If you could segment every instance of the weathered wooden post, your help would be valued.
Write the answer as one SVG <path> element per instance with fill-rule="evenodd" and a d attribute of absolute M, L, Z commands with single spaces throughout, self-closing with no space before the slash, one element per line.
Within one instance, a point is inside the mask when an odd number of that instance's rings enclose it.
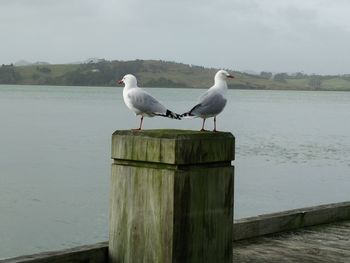
<path fill-rule="evenodd" d="M 109 262 L 115 263 L 132 262 L 156 263 L 191 262 L 208 262 L 212 263 L 232 262 L 233 193 L 234 171 L 231 162 L 234 158 L 234 136 L 230 133 L 221 133 L 174 130 L 145 130 L 143 131 L 116 131 L 112 137 L 112 157 L 114 161 L 112 167 L 110 212 Z"/>

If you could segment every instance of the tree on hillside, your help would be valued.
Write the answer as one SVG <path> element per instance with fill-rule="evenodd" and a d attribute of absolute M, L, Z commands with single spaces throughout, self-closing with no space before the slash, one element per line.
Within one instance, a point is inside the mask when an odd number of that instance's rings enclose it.
<path fill-rule="evenodd" d="M 266 72 L 262 71 L 260 74 L 261 77 L 265 79 L 271 79 L 273 75 L 272 72 Z"/>
<path fill-rule="evenodd" d="M 288 79 L 288 74 L 286 73 L 279 73 L 275 75 L 274 78 L 275 81 L 286 82 L 287 77 Z"/>
<path fill-rule="evenodd" d="M 294 78 L 298 79 L 302 79 L 307 77 L 307 74 L 305 74 L 302 72 L 297 72 L 294 77 Z"/>
<path fill-rule="evenodd" d="M 312 88 L 316 90 L 320 90 L 321 89 L 322 81 L 322 76 L 316 75 L 312 75 L 309 80 L 308 85 Z"/>
<path fill-rule="evenodd" d="M 341 79 L 343 79 L 347 81 L 350 81 L 350 74 L 345 74 L 341 76 Z"/>
<path fill-rule="evenodd" d="M 92 63 L 82 64 L 76 69 L 72 71 L 67 72 L 62 76 L 55 79 L 55 83 L 62 85 L 70 85 L 93 86 L 114 86 L 117 80 L 123 76 L 127 74 L 138 74 L 142 70 L 144 61 L 140 60 L 132 61 L 123 62 L 115 61 L 111 62 L 107 61 L 103 61 L 96 63 Z"/>
<path fill-rule="evenodd" d="M 41 72 L 42 73 L 48 74 L 51 73 L 51 69 L 47 67 L 36 67 L 37 71 Z"/>
<path fill-rule="evenodd" d="M 14 67 L 10 65 L 2 65 L 0 68 L 0 84 L 14 84 L 21 79 L 21 75 L 16 71 L 15 67 Z"/>

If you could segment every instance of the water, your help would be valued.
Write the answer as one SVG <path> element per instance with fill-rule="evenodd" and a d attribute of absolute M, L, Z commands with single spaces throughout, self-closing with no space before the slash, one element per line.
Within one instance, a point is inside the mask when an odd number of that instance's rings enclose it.
<path fill-rule="evenodd" d="M 136 128 L 140 122 L 123 104 L 120 88 L 19 86 L 2 85 L 0 89 L 0 258 L 64 248 L 108 240 L 108 199 L 110 168 L 110 139 L 113 130 Z M 229 102 L 225 110 L 218 118 L 218 129 L 232 132 L 236 136 L 237 144 L 235 188 L 235 219 L 259 214 L 327 203 L 350 200 L 350 93 L 342 92 L 256 91 L 229 90 Z M 173 89 L 149 89 L 152 93 L 171 109 L 181 112 L 189 108 L 203 90 Z M 170 128 L 199 129 L 202 124 L 200 119 L 179 121 L 160 118 L 146 118 L 143 128 Z M 212 129 L 212 120 L 206 123 Z"/>

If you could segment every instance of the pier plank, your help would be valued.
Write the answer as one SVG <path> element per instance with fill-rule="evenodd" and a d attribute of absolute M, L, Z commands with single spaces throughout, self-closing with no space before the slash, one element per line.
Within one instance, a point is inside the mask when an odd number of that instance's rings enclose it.
<path fill-rule="evenodd" d="M 346 263 L 350 262 L 350 221 L 344 221 L 331 224 L 327 224 L 309 227 L 293 231 L 259 237 L 233 242 L 233 262 L 246 263 L 264 263 L 285 262 L 298 263 L 302 262 L 313 263 Z"/>

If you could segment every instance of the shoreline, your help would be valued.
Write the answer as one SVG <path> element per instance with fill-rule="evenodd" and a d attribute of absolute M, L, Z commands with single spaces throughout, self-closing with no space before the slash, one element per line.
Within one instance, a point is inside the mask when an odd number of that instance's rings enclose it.
<path fill-rule="evenodd" d="M 350 88 L 348 89 L 320 89 L 316 90 L 314 89 L 300 89 L 294 88 L 289 89 L 263 88 L 230 88 L 230 87 L 227 89 L 232 90 L 242 90 L 263 91 L 295 91 L 326 92 L 350 92 Z M 13 84 L 0 84 L 0 87 L 5 86 L 28 86 L 49 87 L 70 87 L 75 88 L 73 87 L 96 88 L 123 88 L 119 86 L 96 86 L 92 85 L 88 86 L 74 85 L 58 85 L 36 84 L 15 84 L 11 83 Z M 172 89 L 201 89 L 205 90 L 209 88 L 209 87 L 173 87 L 155 86 L 149 87 L 151 86 L 142 86 L 142 88 L 146 88 L 147 89 L 151 88 Z"/>

